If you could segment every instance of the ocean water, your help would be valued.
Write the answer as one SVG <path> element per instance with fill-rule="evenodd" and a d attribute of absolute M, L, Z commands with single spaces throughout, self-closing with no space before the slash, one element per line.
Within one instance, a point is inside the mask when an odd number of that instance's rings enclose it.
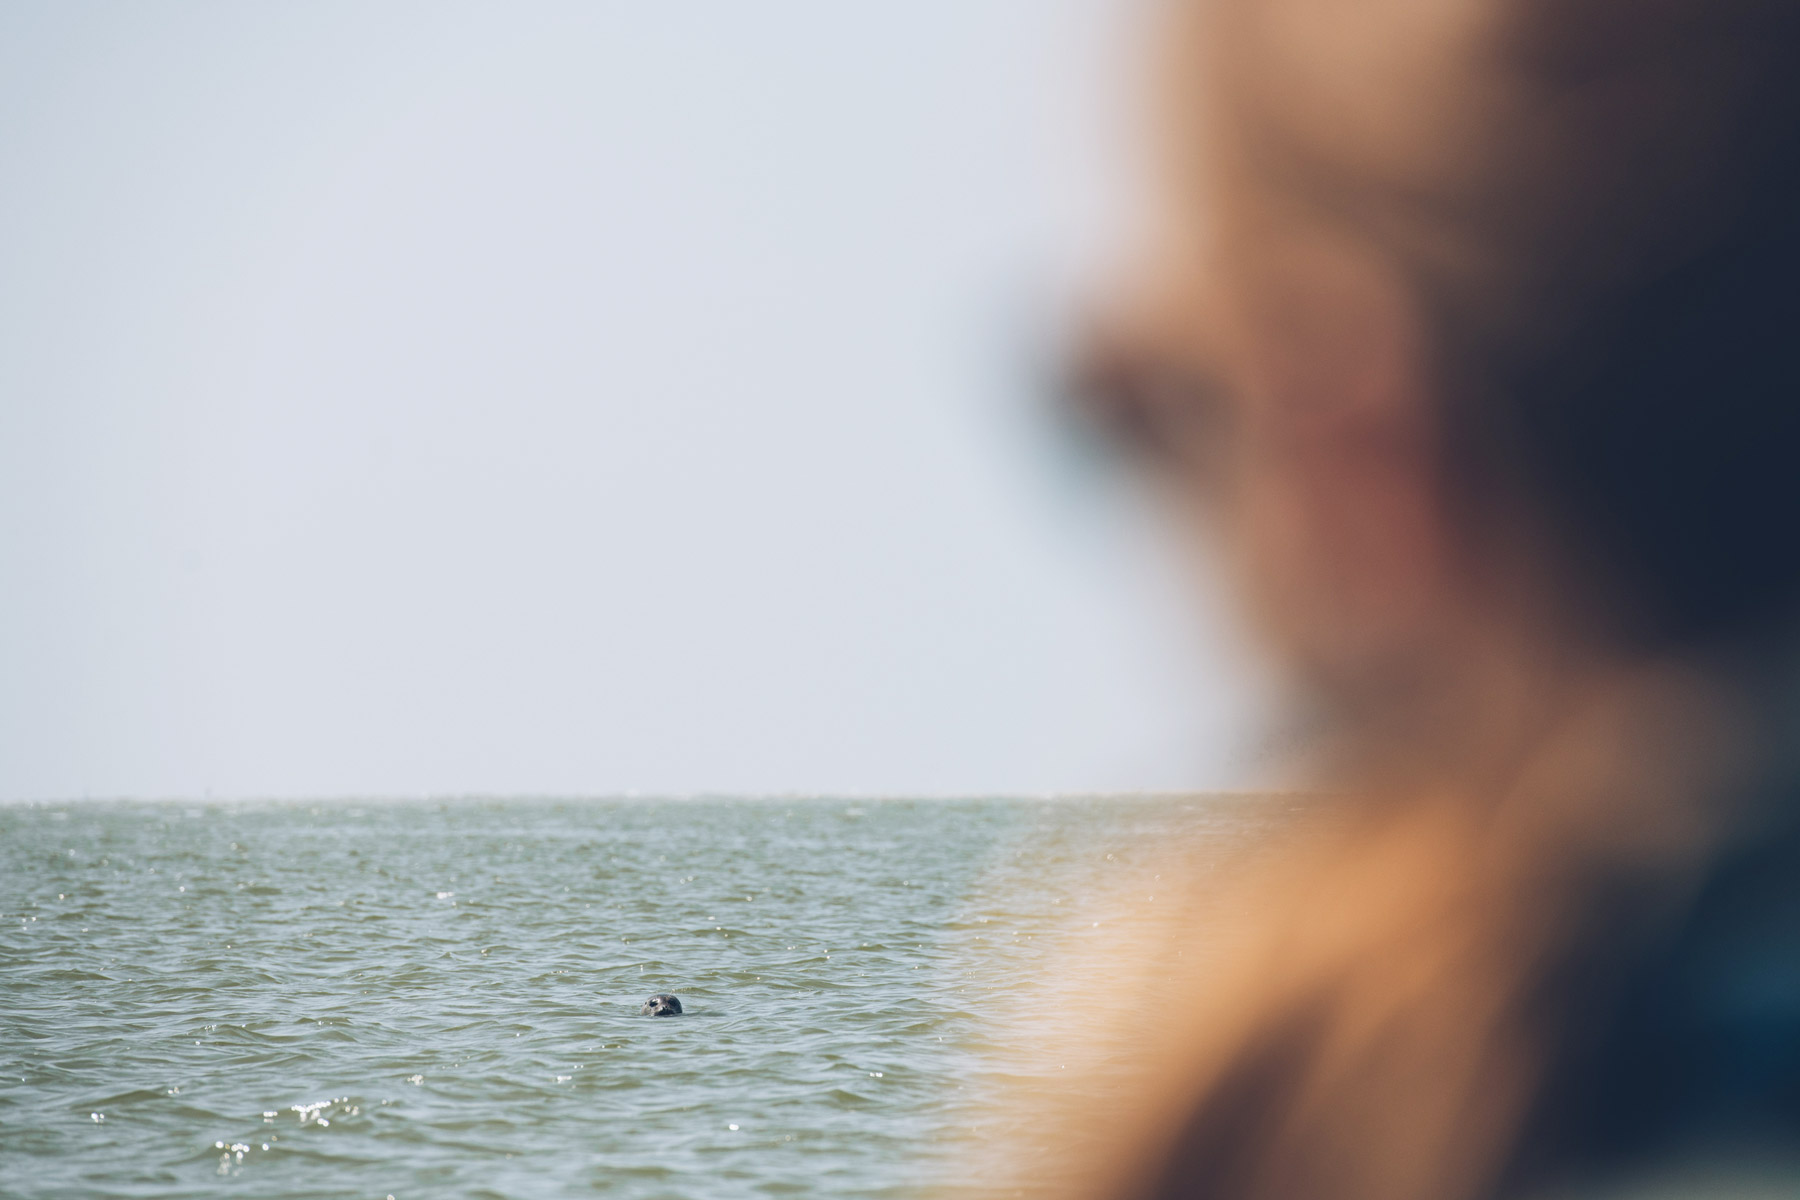
<path fill-rule="evenodd" d="M 1179 839 L 1205 860 L 1253 840 L 1277 819 L 1277 802 L 1248 796 L 1042 801 L 570 801 L 95 803 L 0 806 L 0 1195 L 11 1197 L 397 1197 L 893 1197 L 982 1190 L 965 1168 L 1007 1124 L 991 1107 L 991 1081 L 1032 1071 L 1032 1047 L 1007 1043 L 1034 994 L 1026 984 L 1153 903 L 1159 849 Z M 638 1013 L 644 997 L 674 991 L 687 1014 L 658 1020 Z"/>

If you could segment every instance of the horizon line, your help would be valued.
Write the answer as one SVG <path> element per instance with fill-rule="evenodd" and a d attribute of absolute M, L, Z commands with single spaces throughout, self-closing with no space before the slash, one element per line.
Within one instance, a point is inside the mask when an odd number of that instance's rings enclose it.
<path fill-rule="evenodd" d="M 1217 788 L 1089 789 L 1038 791 L 900 792 L 809 791 L 805 792 L 653 791 L 626 790 L 609 792 L 467 792 L 190 795 L 89 794 L 55 797 L 0 797 L 0 807 L 100 804 L 336 804 L 532 802 L 589 803 L 650 802 L 830 802 L 881 803 L 905 801 L 954 802 L 993 800 L 1057 801 L 1120 799 L 1170 799 L 1237 796 L 1256 797 L 1306 794 L 1304 789 L 1242 786 Z"/>

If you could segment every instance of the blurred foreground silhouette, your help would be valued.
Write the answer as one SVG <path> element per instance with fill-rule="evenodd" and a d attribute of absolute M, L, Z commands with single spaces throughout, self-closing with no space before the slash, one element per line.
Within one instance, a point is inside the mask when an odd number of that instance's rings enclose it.
<path fill-rule="evenodd" d="M 1092 1060 L 1028 1152 L 1029 1195 L 1404 1200 L 1555 1195 L 1717 1195 L 1800 1190 L 1800 820 L 1794 752 L 1794 623 L 1800 562 L 1800 8 L 1786 4 L 1657 0 L 1444 4 L 1418 0 L 1218 0 L 1171 5 L 1157 69 L 1162 204 L 1081 365 L 1084 400 L 1215 542 L 1318 736 L 1308 772 L 1328 798 L 1228 882 L 1204 878 L 1159 934 L 1114 947 L 1108 992 L 1084 1007 Z"/>

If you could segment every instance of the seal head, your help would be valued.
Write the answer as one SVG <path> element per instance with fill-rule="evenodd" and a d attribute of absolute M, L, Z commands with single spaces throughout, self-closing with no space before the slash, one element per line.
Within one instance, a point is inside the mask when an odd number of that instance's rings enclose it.
<path fill-rule="evenodd" d="M 642 1015 L 669 1017 L 681 1015 L 683 1011 L 681 1003 L 677 997 L 671 994 L 659 993 L 646 1000 L 642 1007 Z"/>

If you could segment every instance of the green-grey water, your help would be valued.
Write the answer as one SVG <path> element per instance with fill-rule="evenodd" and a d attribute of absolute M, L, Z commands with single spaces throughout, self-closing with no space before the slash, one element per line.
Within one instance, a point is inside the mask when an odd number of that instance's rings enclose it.
<path fill-rule="evenodd" d="M 555 1197 L 912 1196 L 950 1185 L 984 1129 L 979 1090 L 1001 1055 L 1020 984 L 1078 938 L 1104 935 L 1101 915 L 1083 907 L 1177 829 L 1221 850 L 1269 821 L 1265 803 L 1223 798 L 1078 801 L 579 801 L 94 803 L 0 807 L 0 1195 L 24 1197 Z M 659 1020 L 638 1013 L 647 994 L 677 993 L 687 1015 Z"/>

